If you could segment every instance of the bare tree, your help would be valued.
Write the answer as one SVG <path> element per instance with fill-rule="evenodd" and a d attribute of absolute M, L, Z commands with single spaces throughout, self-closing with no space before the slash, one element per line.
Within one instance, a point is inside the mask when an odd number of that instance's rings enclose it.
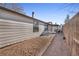
<path fill-rule="evenodd" d="M 25 14 L 23 8 L 16 3 L 0 3 L 0 6 L 2 6 L 9 9 L 13 10 L 20 13 Z"/>
<path fill-rule="evenodd" d="M 70 17 L 68 14 L 65 20 L 65 24 L 66 23 L 69 21 L 69 17 Z"/>

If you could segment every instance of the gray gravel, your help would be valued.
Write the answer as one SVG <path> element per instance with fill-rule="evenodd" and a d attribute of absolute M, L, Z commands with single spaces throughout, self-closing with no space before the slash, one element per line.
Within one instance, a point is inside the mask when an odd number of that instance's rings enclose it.
<path fill-rule="evenodd" d="M 67 46 L 65 40 L 63 40 L 63 35 L 64 34 L 60 33 L 59 34 L 58 33 L 54 39 L 54 41 L 52 41 L 51 45 L 50 45 L 43 55 L 44 56 L 69 56 L 69 51 Z"/>

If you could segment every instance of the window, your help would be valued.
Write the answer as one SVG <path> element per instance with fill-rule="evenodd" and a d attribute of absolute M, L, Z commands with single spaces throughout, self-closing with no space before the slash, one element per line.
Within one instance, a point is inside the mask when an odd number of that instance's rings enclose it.
<path fill-rule="evenodd" d="M 48 25 L 46 23 L 45 28 L 44 32 L 45 31 L 48 31 Z"/>
<path fill-rule="evenodd" d="M 39 30 L 39 22 L 38 21 L 34 21 L 33 24 L 33 32 L 38 32 Z"/>

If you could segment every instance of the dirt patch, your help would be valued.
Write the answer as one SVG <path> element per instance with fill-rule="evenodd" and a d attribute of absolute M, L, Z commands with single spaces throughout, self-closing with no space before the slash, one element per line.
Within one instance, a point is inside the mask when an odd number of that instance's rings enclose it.
<path fill-rule="evenodd" d="M 50 40 L 51 36 L 50 35 L 48 36 L 43 36 L 34 38 L 20 42 L 9 46 L 5 47 L 1 49 L 0 50 L 0 55 L 7 56 L 33 56 L 38 54 L 41 50 Z"/>

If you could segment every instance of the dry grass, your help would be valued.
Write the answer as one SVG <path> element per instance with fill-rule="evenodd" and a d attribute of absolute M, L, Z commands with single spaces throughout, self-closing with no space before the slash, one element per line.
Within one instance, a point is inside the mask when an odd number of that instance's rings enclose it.
<path fill-rule="evenodd" d="M 38 54 L 41 50 L 50 40 L 51 36 L 40 36 L 42 37 L 31 38 L 33 39 L 26 40 L 22 42 L 17 43 L 3 48 L 1 49 L 0 50 L 0 55 L 7 56 L 26 56 L 24 55 L 29 56 L 33 56 Z"/>

